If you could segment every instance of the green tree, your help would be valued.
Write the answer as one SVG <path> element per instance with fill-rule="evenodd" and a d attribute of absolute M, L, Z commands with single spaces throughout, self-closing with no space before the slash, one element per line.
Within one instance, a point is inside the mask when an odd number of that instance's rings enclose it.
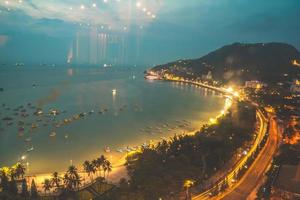
<path fill-rule="evenodd" d="M 60 188 L 61 179 L 60 178 L 58 172 L 54 172 L 52 175 L 52 178 L 50 180 L 52 188 L 53 187 Z"/>
<path fill-rule="evenodd" d="M 1 168 L 0 171 L 0 188 L 2 188 L 2 190 L 8 192 L 9 188 L 9 176 L 8 178 L 9 169 L 7 168 Z"/>
<path fill-rule="evenodd" d="M 32 179 L 30 191 L 31 197 L 31 199 L 38 199 L 38 193 L 36 185 L 34 179 Z"/>
<path fill-rule="evenodd" d="M 108 179 L 109 174 L 112 170 L 112 166 L 110 161 L 109 160 L 105 160 L 102 166 L 104 173 L 104 177 L 105 179 L 105 174 L 107 171 L 107 175 L 106 179 Z"/>
<path fill-rule="evenodd" d="M 73 166 L 70 166 L 68 170 L 64 176 L 63 181 L 64 179 L 65 188 L 69 191 L 75 191 L 81 184 L 81 179 L 78 173 L 78 171 L 76 167 L 72 165 Z"/>
<path fill-rule="evenodd" d="M 93 181 L 93 177 L 92 174 L 94 174 L 96 170 L 95 171 L 95 166 L 90 162 L 89 161 L 85 161 L 83 164 L 83 167 L 85 171 L 88 175 L 88 176 L 92 178 Z"/>
<path fill-rule="evenodd" d="M 9 183 L 9 193 L 13 195 L 17 195 L 18 194 L 18 190 L 16 181 L 15 181 L 14 177 L 12 177 Z"/>
<path fill-rule="evenodd" d="M 52 188 L 51 183 L 49 179 L 45 179 L 43 183 L 43 188 L 45 192 L 46 195 L 47 191 L 50 192 L 51 188 Z"/>
<path fill-rule="evenodd" d="M 18 162 L 14 168 L 15 168 L 16 177 L 19 178 L 21 177 L 23 180 L 25 173 L 26 169 L 23 164 L 19 163 Z"/>
<path fill-rule="evenodd" d="M 28 199 L 29 197 L 29 195 L 27 182 L 23 177 L 22 182 L 22 190 L 21 195 L 24 199 Z"/>
<path fill-rule="evenodd" d="M 103 164 L 105 161 L 106 160 L 107 160 L 104 155 L 101 155 L 100 157 L 96 159 L 96 166 L 99 172 L 100 172 L 100 177 L 101 175 L 101 171 Z"/>

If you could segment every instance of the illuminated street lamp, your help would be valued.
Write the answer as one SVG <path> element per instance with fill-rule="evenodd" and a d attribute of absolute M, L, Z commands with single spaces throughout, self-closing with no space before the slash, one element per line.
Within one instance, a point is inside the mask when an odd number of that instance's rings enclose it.
<path fill-rule="evenodd" d="M 185 184 L 183 185 L 186 190 L 186 200 L 190 200 L 191 198 L 190 194 L 189 193 L 189 188 L 193 186 L 194 185 L 194 181 L 192 180 L 187 180 L 183 183 Z"/>

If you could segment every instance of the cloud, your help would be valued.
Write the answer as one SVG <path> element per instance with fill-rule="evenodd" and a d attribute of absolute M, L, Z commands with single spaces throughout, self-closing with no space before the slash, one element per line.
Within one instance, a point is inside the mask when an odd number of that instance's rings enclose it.
<path fill-rule="evenodd" d="M 0 35 L 0 47 L 5 45 L 8 41 L 9 39 L 9 37 L 5 35 Z"/>
<path fill-rule="evenodd" d="M 124 26 L 139 25 L 146 25 L 152 22 L 156 16 L 162 4 L 160 0 L 141 0 L 139 8 L 136 4 L 136 1 L 118 0 L 107 0 L 107 2 L 101 1 L 94 1 L 98 4 L 92 2 L 86 3 L 88 1 L 70 0 L 63 0 L 65 1 L 57 0 L 46 1 L 38 0 L 23 0 L 22 2 L 10 0 L 11 1 L 0 1 L 0 9 L 5 10 L 9 10 L 9 13 L 17 12 L 21 12 L 28 16 L 32 17 L 34 19 L 41 19 L 60 20 L 64 22 L 97 26 L 105 26 L 115 30 L 120 30 L 124 28 Z"/>

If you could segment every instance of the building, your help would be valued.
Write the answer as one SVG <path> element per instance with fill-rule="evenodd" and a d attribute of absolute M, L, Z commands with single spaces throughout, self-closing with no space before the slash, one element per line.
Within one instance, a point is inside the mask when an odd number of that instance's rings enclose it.
<path fill-rule="evenodd" d="M 300 94 L 300 80 L 294 80 L 290 88 L 291 93 L 296 94 Z"/>
<path fill-rule="evenodd" d="M 245 87 L 248 88 L 256 89 L 260 89 L 264 87 L 267 87 L 267 84 L 257 80 L 252 80 L 250 81 L 246 81 L 245 83 Z"/>

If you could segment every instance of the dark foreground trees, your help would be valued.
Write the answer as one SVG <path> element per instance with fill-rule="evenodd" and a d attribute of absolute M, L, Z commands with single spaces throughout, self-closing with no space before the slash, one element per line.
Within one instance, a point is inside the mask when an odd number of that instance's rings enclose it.
<path fill-rule="evenodd" d="M 237 105 L 225 116 L 217 121 L 219 123 L 209 126 L 205 126 L 198 132 L 194 135 L 180 135 L 174 136 L 170 141 L 162 140 L 157 146 L 142 149 L 142 151 L 132 155 L 127 158 L 127 167 L 130 179 L 126 186 L 123 179 L 118 190 L 113 192 L 112 199 L 119 195 L 119 199 L 142 199 L 149 200 L 162 198 L 167 199 L 174 197 L 178 197 L 180 191 L 183 191 L 183 185 L 186 180 L 194 180 L 196 184 L 201 185 L 201 183 L 210 177 L 218 170 L 222 168 L 231 158 L 236 149 L 243 146 L 246 142 L 251 140 L 255 125 L 255 110 L 252 108 L 242 103 Z"/>

